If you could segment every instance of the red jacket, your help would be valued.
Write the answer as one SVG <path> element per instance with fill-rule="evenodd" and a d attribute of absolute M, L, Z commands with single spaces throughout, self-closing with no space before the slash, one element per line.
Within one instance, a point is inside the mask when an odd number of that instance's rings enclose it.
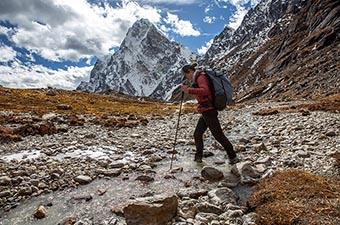
<path fill-rule="evenodd" d="M 208 79 L 203 71 L 199 71 L 198 74 L 195 74 L 193 80 L 194 78 L 194 82 L 197 86 L 198 87 L 188 89 L 188 93 L 195 96 L 195 97 L 198 102 L 198 106 L 197 108 L 198 112 L 205 112 L 215 110 L 213 106 L 213 98 L 212 93 L 209 86 L 209 82 Z"/>

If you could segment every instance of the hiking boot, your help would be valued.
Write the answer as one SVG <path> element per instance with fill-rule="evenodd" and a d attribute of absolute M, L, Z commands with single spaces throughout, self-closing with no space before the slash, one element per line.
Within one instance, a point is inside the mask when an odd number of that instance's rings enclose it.
<path fill-rule="evenodd" d="M 229 164 L 233 165 L 241 161 L 240 160 L 238 157 L 236 157 L 234 158 L 229 160 Z"/>
<path fill-rule="evenodd" d="M 202 163 L 202 156 L 198 155 L 195 155 L 194 161 L 198 163 Z"/>

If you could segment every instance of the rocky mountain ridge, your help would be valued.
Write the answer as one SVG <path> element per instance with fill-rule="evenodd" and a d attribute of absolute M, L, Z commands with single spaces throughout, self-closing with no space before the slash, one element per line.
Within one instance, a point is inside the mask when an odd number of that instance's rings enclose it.
<path fill-rule="evenodd" d="M 338 93 L 340 64 L 339 59 L 339 26 L 339 2 L 332 0 L 320 1 L 316 0 L 306 1 L 263 0 L 254 9 L 249 11 L 239 28 L 235 32 L 227 28 L 216 37 L 211 47 L 205 55 L 204 63 L 210 66 L 228 72 L 234 84 L 236 93 L 239 100 L 245 100 L 262 98 L 267 100 L 272 99 L 286 100 L 293 99 L 314 98 Z"/>
<path fill-rule="evenodd" d="M 93 92 L 103 92 L 111 90 L 134 96 L 145 96 L 165 100 L 169 98 L 174 88 L 181 81 L 181 77 L 179 71 L 182 65 L 188 63 L 190 59 L 193 55 L 189 50 L 178 44 L 171 41 L 155 27 L 152 23 L 145 19 L 141 19 L 136 22 L 129 30 L 118 51 L 111 56 L 107 56 L 103 59 L 99 59 L 92 70 L 89 82 L 82 82 L 78 88 L 78 90 Z"/>

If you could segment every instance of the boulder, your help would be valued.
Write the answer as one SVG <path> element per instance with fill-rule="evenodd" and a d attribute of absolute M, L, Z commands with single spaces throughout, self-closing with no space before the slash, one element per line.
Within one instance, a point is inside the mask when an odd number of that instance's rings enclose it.
<path fill-rule="evenodd" d="M 3 186 L 11 185 L 12 181 L 13 180 L 9 177 L 7 176 L 3 176 L 1 177 L 0 178 L 0 185 Z"/>
<path fill-rule="evenodd" d="M 224 187 L 225 188 L 220 188 L 212 190 L 208 192 L 208 195 L 210 199 L 213 204 L 219 205 L 223 203 L 231 203 L 236 204 L 237 200 L 237 196 L 236 195 L 231 189 Z"/>
<path fill-rule="evenodd" d="M 231 170 L 235 175 L 240 176 L 243 180 L 243 181 L 251 179 L 256 179 L 260 178 L 260 173 L 254 169 L 254 168 L 249 161 L 244 161 L 246 162 L 241 162 L 234 165 Z"/>
<path fill-rule="evenodd" d="M 200 203 L 196 205 L 197 208 L 199 212 L 207 213 L 211 213 L 219 215 L 223 213 L 223 210 L 219 207 L 215 205 L 211 204 L 207 202 L 202 202 L 204 203 Z"/>
<path fill-rule="evenodd" d="M 47 211 L 45 207 L 43 206 L 39 206 L 36 210 L 34 214 L 34 217 L 38 219 L 42 219 L 46 217 L 47 215 Z"/>
<path fill-rule="evenodd" d="M 174 218 L 177 214 L 178 200 L 177 196 L 170 196 L 160 195 L 146 198 L 136 199 L 136 201 L 131 203 L 123 209 L 124 216 L 126 220 L 127 225 L 165 225 Z"/>
<path fill-rule="evenodd" d="M 88 176 L 80 175 L 74 178 L 74 180 L 80 184 L 87 184 L 91 182 L 92 182 L 92 178 Z"/>
<path fill-rule="evenodd" d="M 213 167 L 209 166 L 205 166 L 202 170 L 201 173 L 202 177 L 210 181 L 219 181 L 223 179 L 224 177 L 223 173 L 219 170 Z"/>

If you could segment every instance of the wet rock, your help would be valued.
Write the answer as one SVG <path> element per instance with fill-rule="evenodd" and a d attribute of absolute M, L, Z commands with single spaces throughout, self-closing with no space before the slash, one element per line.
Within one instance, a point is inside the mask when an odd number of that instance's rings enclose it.
<path fill-rule="evenodd" d="M 259 172 L 254 169 L 249 161 L 244 161 L 246 162 L 242 162 L 235 164 L 232 168 L 232 173 L 243 178 L 243 180 L 246 180 L 250 178 L 254 178 L 255 179 L 260 178 L 260 176 Z"/>
<path fill-rule="evenodd" d="M 335 137 L 336 136 L 336 132 L 332 130 L 330 131 L 328 131 L 325 135 L 329 137 Z"/>
<path fill-rule="evenodd" d="M 45 207 L 43 206 L 39 206 L 36 210 L 34 214 L 34 217 L 38 219 L 42 219 L 46 217 L 47 217 L 47 211 Z"/>
<path fill-rule="evenodd" d="M 84 185 L 89 183 L 92 182 L 92 178 L 88 176 L 82 175 L 80 175 L 74 178 L 74 180 L 80 184 Z"/>
<path fill-rule="evenodd" d="M 73 225 L 77 222 L 77 218 L 75 217 L 69 217 L 65 219 L 61 222 L 57 224 L 59 225 Z"/>
<path fill-rule="evenodd" d="M 154 180 L 154 178 L 146 175 L 141 175 L 137 177 L 136 180 L 136 181 L 147 182 L 153 182 Z"/>
<path fill-rule="evenodd" d="M 221 187 L 226 187 L 231 188 L 235 187 L 239 184 L 240 180 L 240 177 L 235 175 L 232 173 L 227 173 L 224 178 L 219 185 Z"/>
<path fill-rule="evenodd" d="M 203 157 L 206 158 L 214 156 L 214 153 L 209 151 L 206 151 L 203 153 Z"/>
<path fill-rule="evenodd" d="M 208 195 L 210 199 L 213 204 L 219 205 L 226 202 L 236 204 L 237 200 L 237 196 L 236 195 L 231 189 L 224 187 L 225 188 L 220 188 L 212 190 L 208 192 Z"/>
<path fill-rule="evenodd" d="M 57 109 L 60 110 L 71 110 L 72 108 L 70 105 L 66 104 L 59 104 L 58 106 L 57 104 Z"/>
<path fill-rule="evenodd" d="M 174 218 L 177 214 L 178 201 L 177 196 L 166 196 L 156 196 L 148 198 L 139 199 L 135 202 L 131 203 L 123 209 L 125 220 L 126 218 L 127 225 L 165 225 Z"/>
<path fill-rule="evenodd" d="M 201 176 L 206 179 L 210 181 L 218 181 L 222 180 L 224 176 L 222 172 L 219 170 L 213 167 L 209 166 L 205 166 L 202 170 L 201 172 Z"/>
<path fill-rule="evenodd" d="M 197 208 L 199 212 L 210 213 L 216 214 L 219 215 L 223 213 L 223 210 L 219 207 L 215 205 L 205 202 L 201 203 L 200 203 L 196 205 Z"/>
<path fill-rule="evenodd" d="M 13 180 L 9 177 L 7 176 L 3 176 L 1 177 L 0 178 L 0 185 L 3 186 L 11 185 L 12 181 Z"/>
<path fill-rule="evenodd" d="M 116 177 L 120 175 L 121 174 L 121 170 L 119 169 L 97 169 L 97 171 L 95 171 L 99 174 L 100 174 L 110 177 Z"/>

